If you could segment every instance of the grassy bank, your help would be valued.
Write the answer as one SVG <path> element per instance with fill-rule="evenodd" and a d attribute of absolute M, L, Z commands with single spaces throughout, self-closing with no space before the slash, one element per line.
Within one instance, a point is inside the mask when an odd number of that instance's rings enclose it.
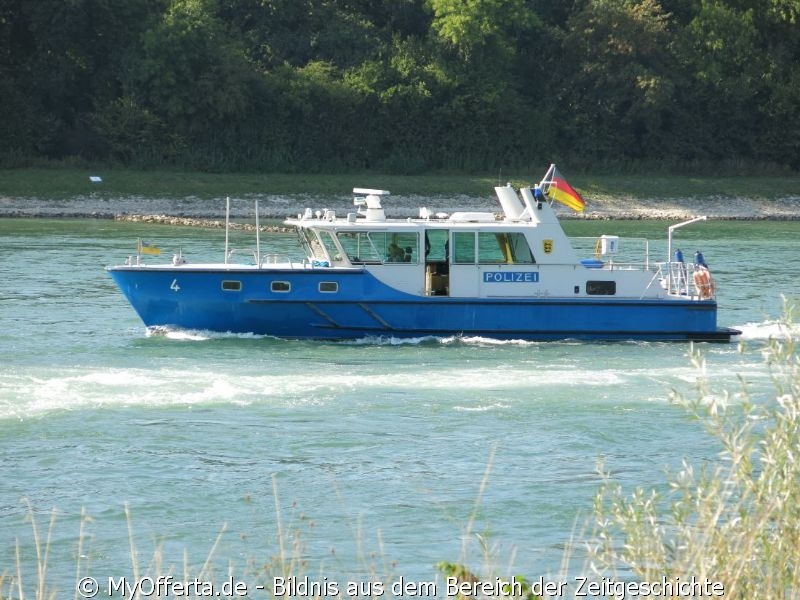
<path fill-rule="evenodd" d="M 92 194 L 102 198 L 125 196 L 164 197 L 184 197 L 195 196 L 204 198 L 258 194 L 345 194 L 355 186 L 387 189 L 396 194 L 484 196 L 490 194 L 493 186 L 510 181 L 515 184 L 530 184 L 542 177 L 547 165 L 543 165 L 536 172 L 474 175 L 436 174 L 413 176 L 388 175 L 377 173 L 319 174 L 260 174 L 254 173 L 226 174 L 168 171 L 147 171 L 65 168 L 39 168 L 0 170 L 0 196 L 48 199 L 61 199 Z M 565 177 L 588 198 L 634 197 L 643 199 L 707 197 L 733 197 L 771 200 L 800 195 L 800 175 L 760 177 L 713 177 L 625 175 L 620 176 L 598 175 L 570 172 L 565 165 Z M 94 184 L 89 181 L 90 174 L 102 177 L 103 182 Z"/>

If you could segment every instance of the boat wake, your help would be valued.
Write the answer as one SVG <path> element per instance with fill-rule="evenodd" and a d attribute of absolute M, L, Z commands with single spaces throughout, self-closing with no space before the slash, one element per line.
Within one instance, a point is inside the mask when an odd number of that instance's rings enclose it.
<path fill-rule="evenodd" d="M 462 336 L 458 335 L 444 336 L 436 336 L 430 335 L 413 337 L 377 336 L 367 336 L 355 339 L 331 340 L 330 343 L 347 346 L 416 346 L 420 345 L 461 346 L 540 346 L 541 342 L 517 339 L 505 340 L 479 336 Z M 225 339 L 271 339 L 280 340 L 274 336 L 249 333 L 219 332 L 207 330 L 196 330 L 176 328 L 165 326 L 154 326 L 146 328 L 146 337 L 161 338 L 183 342 L 202 341 Z"/>
<path fill-rule="evenodd" d="M 273 338 L 275 336 L 261 335 L 249 333 L 218 332 L 207 330 L 196 330 L 182 329 L 163 326 L 155 326 L 146 328 L 146 337 L 150 337 L 163 338 L 178 341 L 205 341 L 217 339 L 252 339 Z"/>
<path fill-rule="evenodd" d="M 433 346 L 456 347 L 519 347 L 536 348 L 544 345 L 586 345 L 586 341 L 568 338 L 552 341 L 544 341 L 517 339 L 503 339 L 481 336 L 470 336 L 458 335 L 440 336 L 432 335 L 412 337 L 383 336 L 368 336 L 352 339 L 336 339 L 326 340 L 326 343 L 344 346 Z M 183 342 L 200 342 L 212 340 L 227 340 L 231 339 L 254 340 L 266 339 L 289 344 L 293 340 L 265 334 L 222 332 L 207 330 L 184 329 L 167 326 L 153 326 L 146 328 L 146 338 L 160 338 Z M 639 346 L 643 345 L 664 344 L 664 342 L 655 342 L 631 340 L 610 341 L 597 341 L 592 343 Z"/>
<path fill-rule="evenodd" d="M 426 336 L 405 338 L 390 336 L 372 336 L 339 342 L 344 345 L 380 345 L 384 346 L 423 345 L 458 346 L 539 346 L 540 342 L 524 340 L 503 340 L 478 336 L 456 336 Z"/>
<path fill-rule="evenodd" d="M 467 347 L 511 347 L 540 348 L 544 345 L 586 345 L 586 341 L 568 338 L 554 341 L 544 341 L 516 339 L 503 339 L 481 336 L 450 335 L 446 336 L 427 335 L 414 337 L 380 336 L 366 336 L 354 339 L 333 339 L 324 341 L 330 344 L 345 346 L 391 346 L 452 347 L 456 348 Z M 146 328 L 146 338 L 159 338 L 182 342 L 201 342 L 213 340 L 272 340 L 282 343 L 291 343 L 292 340 L 265 334 L 222 332 L 207 330 L 197 330 L 176 328 L 167 326 L 155 326 Z M 596 341 L 591 343 L 640 346 L 665 344 L 658 342 L 628 340 L 612 341 Z M 315 340 L 318 345 L 322 340 Z"/>
<path fill-rule="evenodd" d="M 740 337 L 741 340 L 756 340 L 785 339 L 800 340 L 800 324 L 796 324 L 790 325 L 783 321 L 769 320 L 758 323 L 749 323 L 735 327 L 743 332 Z"/>

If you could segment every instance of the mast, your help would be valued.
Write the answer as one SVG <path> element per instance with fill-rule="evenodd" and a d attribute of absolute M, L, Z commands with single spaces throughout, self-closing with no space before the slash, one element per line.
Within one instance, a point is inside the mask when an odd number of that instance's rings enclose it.
<path fill-rule="evenodd" d="M 224 264 L 228 264 L 229 250 L 229 233 L 230 211 L 230 198 L 226 196 L 226 208 L 225 231 L 225 237 L 224 260 Z"/>

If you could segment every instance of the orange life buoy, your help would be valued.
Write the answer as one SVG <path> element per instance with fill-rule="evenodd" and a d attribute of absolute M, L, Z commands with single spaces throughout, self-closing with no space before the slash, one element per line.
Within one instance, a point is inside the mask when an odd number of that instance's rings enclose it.
<path fill-rule="evenodd" d="M 698 294 L 703 299 L 709 299 L 714 295 L 715 287 L 713 280 L 708 270 L 704 268 L 699 268 L 693 272 L 693 281 Z"/>

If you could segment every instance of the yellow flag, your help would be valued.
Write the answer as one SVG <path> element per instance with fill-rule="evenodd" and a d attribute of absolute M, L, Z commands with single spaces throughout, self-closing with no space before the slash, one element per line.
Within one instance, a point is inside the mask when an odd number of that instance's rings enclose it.
<path fill-rule="evenodd" d="M 160 249 L 154 245 L 144 242 L 143 243 L 140 238 L 137 242 L 137 253 L 141 254 L 160 255 Z"/>

